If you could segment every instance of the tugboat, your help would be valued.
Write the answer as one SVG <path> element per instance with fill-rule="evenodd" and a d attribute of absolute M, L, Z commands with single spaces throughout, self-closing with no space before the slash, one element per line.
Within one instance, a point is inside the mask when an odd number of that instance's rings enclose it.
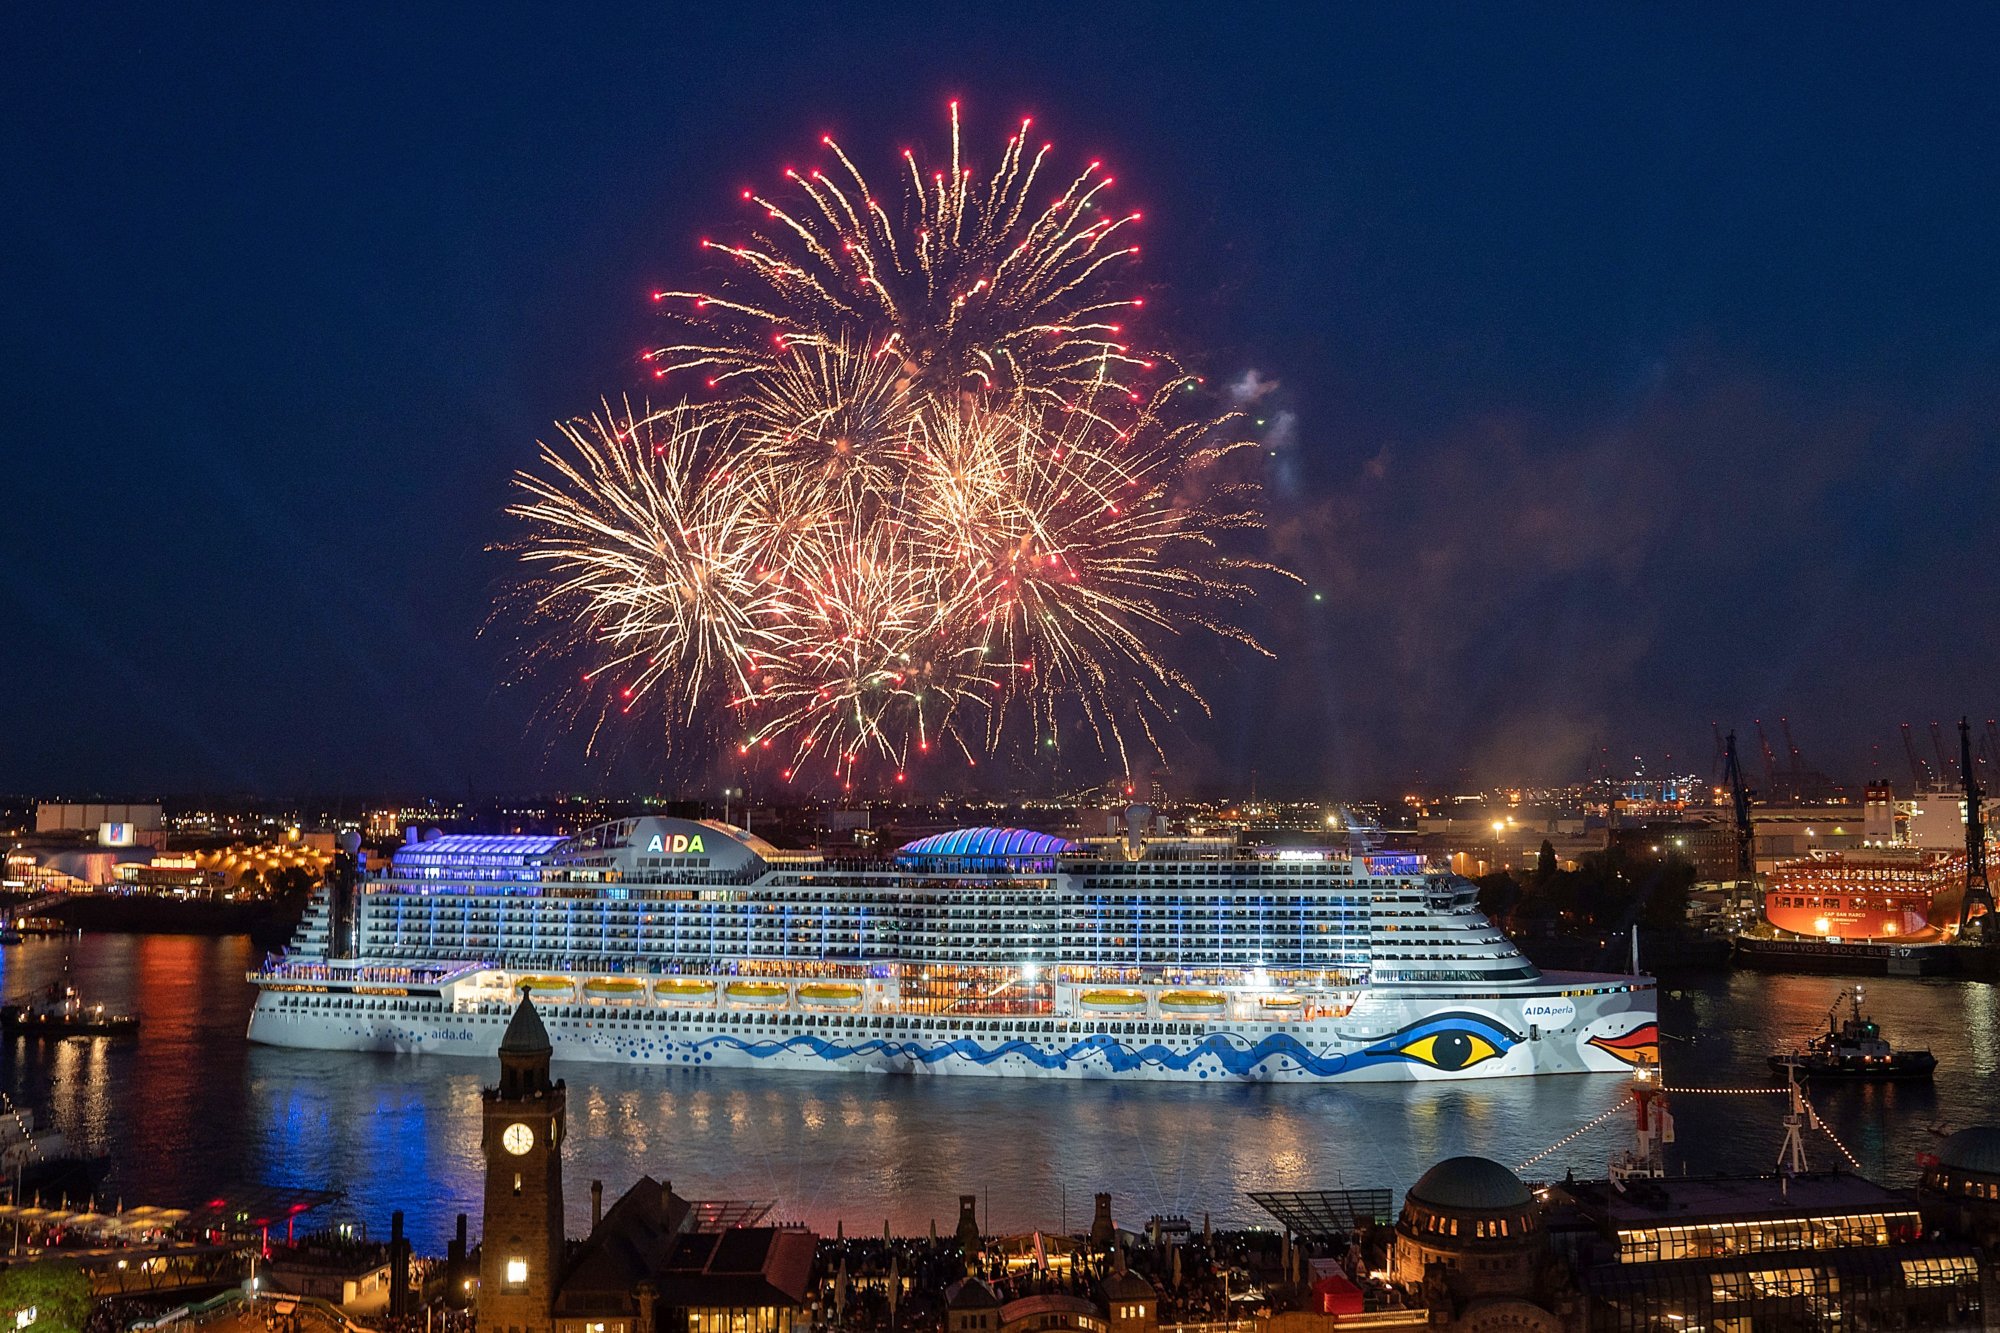
<path fill-rule="evenodd" d="M 135 1034 L 139 1024 L 138 1016 L 107 1012 L 102 1004 L 86 1005 L 73 986 L 64 981 L 50 985 L 40 1000 L 0 1004 L 0 1031 L 9 1036 L 25 1036 L 30 1038 L 80 1036 L 125 1036 Z"/>
<path fill-rule="evenodd" d="M 1781 1074 L 1791 1070 L 1801 1079 L 1809 1077 L 1873 1080 L 1930 1080 L 1938 1063 L 1929 1049 L 1897 1051 L 1882 1036 L 1878 1024 L 1863 1014 L 1864 988 L 1858 985 L 1839 994 L 1828 1014 L 1828 1033 L 1809 1042 L 1803 1050 L 1773 1055 L 1769 1059 L 1770 1068 Z M 1851 1009 L 1846 1019 L 1840 1017 L 1842 1000 L 1851 1000 Z"/>

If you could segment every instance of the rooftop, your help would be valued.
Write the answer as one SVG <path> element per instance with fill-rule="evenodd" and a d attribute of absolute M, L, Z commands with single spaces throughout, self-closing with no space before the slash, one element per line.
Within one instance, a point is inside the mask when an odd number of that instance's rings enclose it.
<path fill-rule="evenodd" d="M 1914 1211 L 1915 1204 L 1907 1195 L 1854 1175 L 1828 1172 L 1797 1175 L 1788 1181 L 1778 1175 L 1750 1177 L 1667 1177 L 1630 1180 L 1622 1193 L 1605 1181 L 1565 1182 L 1556 1189 L 1573 1200 L 1584 1213 L 1621 1230 L 1658 1226 L 1684 1226 L 1822 1216 Z"/>
<path fill-rule="evenodd" d="M 524 992 L 503 1036 L 499 1049 L 501 1053 L 536 1054 L 552 1051 L 552 1046 L 544 1025 L 530 999 Z"/>
<path fill-rule="evenodd" d="M 896 852 L 896 862 L 904 868 L 921 869 L 938 862 L 949 862 L 956 870 L 984 870 L 1053 869 L 1056 857 L 1079 849 L 1077 844 L 1058 836 L 1015 828 L 975 827 L 936 834 L 907 843 Z"/>
<path fill-rule="evenodd" d="M 1460 1156 L 1446 1159 L 1432 1166 L 1407 1192 L 1407 1200 L 1446 1210 L 1491 1211 L 1525 1208 L 1533 1202 L 1527 1188 L 1514 1173 L 1500 1163 L 1478 1156 Z"/>
<path fill-rule="evenodd" d="M 393 853 L 392 862 L 399 869 L 422 867 L 502 868 L 522 868 L 544 856 L 566 840 L 560 837 L 541 835 L 444 834 L 436 837 L 405 843 Z"/>
<path fill-rule="evenodd" d="M 1953 1169 L 1985 1175 L 2000 1176 L 2000 1127 L 1974 1126 L 1955 1132 L 1940 1145 L 1937 1155 L 1940 1165 Z"/>

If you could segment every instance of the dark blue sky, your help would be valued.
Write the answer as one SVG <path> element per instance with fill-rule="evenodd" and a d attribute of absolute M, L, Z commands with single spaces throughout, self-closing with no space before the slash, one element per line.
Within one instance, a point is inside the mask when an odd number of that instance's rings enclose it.
<path fill-rule="evenodd" d="M 1575 776 L 1591 746 L 1708 764 L 1708 722 L 1790 713 L 1810 760 L 1860 774 L 1878 743 L 1902 775 L 1896 721 L 1999 711 L 2000 348 L 2000 10 L 1971 8 L 1324 6 L 1161 8 L 998 7 L 666 6 L 573 16 L 566 7 L 215 7 L 194 21 L 170 9 L 14 5 L 0 21 L 0 241 L 7 315 L 0 327 L 0 609 L 8 635 L 0 708 L 0 787 L 44 791 L 523 790 L 586 779 L 574 741 L 529 723 L 534 688 L 506 688 L 511 642 L 481 628 L 502 579 L 505 483 L 551 420 L 645 383 L 633 357 L 658 334 L 647 292 L 697 270 L 696 238 L 729 227 L 741 185 L 769 181 L 828 129 L 885 174 L 900 146 L 941 140 L 947 97 L 964 99 L 968 145 L 984 161 L 1025 112 L 1073 163 L 1102 155 L 1147 218 L 1145 268 L 1158 336 L 1212 376 L 1278 382 L 1261 404 L 1281 455 L 1276 539 L 1325 600 L 1266 607 L 1277 662 L 1202 668 L 1218 717 L 1173 757 L 1191 776 L 1343 791 L 1427 777 Z M 616 777 L 646 772 L 641 746 Z"/>

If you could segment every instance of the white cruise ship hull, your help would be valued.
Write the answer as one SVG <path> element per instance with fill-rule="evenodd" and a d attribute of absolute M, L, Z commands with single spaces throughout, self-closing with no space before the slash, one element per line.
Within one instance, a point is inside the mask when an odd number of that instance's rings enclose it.
<path fill-rule="evenodd" d="M 1251 1022 L 1139 1016 L 955 1020 L 896 1014 L 751 1011 L 573 1003 L 540 1006 L 558 1060 L 671 1067 L 1212 1082 L 1410 1081 L 1629 1071 L 1637 1061 L 1657 1061 L 1655 994 L 1649 979 L 1550 975 L 1539 988 L 1498 994 L 1371 989 L 1346 1017 Z M 504 1003 L 265 990 L 252 1011 L 249 1038 L 268 1045 L 317 1049 L 494 1057 L 512 1008 Z"/>

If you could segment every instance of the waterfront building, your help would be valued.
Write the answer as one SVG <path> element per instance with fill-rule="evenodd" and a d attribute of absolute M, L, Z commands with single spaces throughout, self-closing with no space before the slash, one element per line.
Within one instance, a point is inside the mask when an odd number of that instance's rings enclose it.
<path fill-rule="evenodd" d="M 37 834 L 76 833 L 95 834 L 104 845 L 131 845 L 136 842 L 157 841 L 147 835 L 157 835 L 163 828 L 163 809 L 159 803 L 86 803 L 42 802 L 36 806 L 34 829 Z"/>
<path fill-rule="evenodd" d="M 1993 1304 L 1991 1255 L 1969 1242 L 2000 1230 L 2000 1130 L 1964 1130 L 1941 1149 L 1916 1197 L 1846 1173 L 1805 1171 L 1802 1154 L 1781 1174 L 1749 1177 L 1668 1175 L 1662 1149 L 1674 1137 L 1662 1090 L 1640 1078 L 1632 1148 L 1614 1157 L 1606 1180 L 1565 1180 L 1532 1190 L 1513 1172 L 1487 1159 L 1463 1156 L 1438 1163 L 1407 1192 L 1384 1276 L 1409 1308 L 1423 1308 L 1432 1327 L 1470 1333 L 1504 1329 L 1516 1333 L 1620 1333 L 1663 1329 L 1865 1328 L 1984 1329 Z"/>
<path fill-rule="evenodd" d="M 274 1248 L 263 1269 L 260 1280 L 274 1291 L 319 1299 L 338 1306 L 351 1317 L 388 1312 L 394 1290 L 392 1254 L 389 1247 L 329 1237 L 309 1238 L 305 1243 Z"/>
<path fill-rule="evenodd" d="M 1158 1333 L 1159 1291 L 1146 1278 L 1130 1271 L 1121 1263 L 1100 1283 L 1099 1294 L 1109 1319 L 1110 1333 Z"/>
<path fill-rule="evenodd" d="M 1388 1278 L 1431 1312 L 1434 1321 L 1465 1331 L 1508 1329 L 1524 1333 L 1558 1333 L 1563 1326 L 1552 1309 L 1559 1278 L 1553 1270 L 1541 1204 L 1513 1171 L 1485 1157 L 1459 1156 L 1437 1163 L 1409 1189 L 1396 1223 Z"/>
<path fill-rule="evenodd" d="M 1564 1182 L 1546 1192 L 1548 1227 L 1581 1292 L 1581 1312 L 1573 1327 L 1598 1333 L 1675 1328 L 1918 1328 L 1940 1330 L 1985 1328 L 1985 1269 L 1980 1252 L 1966 1242 L 1928 1238 L 1911 1196 L 1847 1173 L 1807 1172 L 1755 1177 L 1634 1177 L 1620 1181 Z"/>
<path fill-rule="evenodd" d="M 1991 1253 L 2000 1252 L 2000 1127 L 1976 1126 L 1957 1131 L 1944 1140 L 1934 1155 L 1924 1159 L 1917 1197 L 1927 1231 L 1946 1237 L 1972 1241 Z"/>
<path fill-rule="evenodd" d="M 979 1277 L 968 1275 L 947 1289 L 946 1333 L 1000 1333 L 1002 1326 L 1001 1310 L 1004 1304 L 990 1286 Z M 974 1253 L 976 1249 L 965 1249 L 967 1255 Z"/>
<path fill-rule="evenodd" d="M 1477 887 L 1412 853 L 1373 853 L 1156 833 L 1136 807 L 1123 835 L 1075 841 L 1020 829 L 964 828 L 915 839 L 889 857 L 847 859 L 783 849 L 730 824 L 661 817 L 625 819 L 570 836 L 439 835 L 405 843 L 386 874 L 317 897 L 290 949 L 257 970 L 251 1039 L 281 1046 L 491 1055 L 523 989 L 535 995 L 560 1058 L 667 1065 L 1034 1076 L 1206 1080 L 1401 1080 L 1624 1071 L 1657 1055 L 1656 987 L 1647 976 L 1542 973 L 1477 908 Z"/>
<path fill-rule="evenodd" d="M 1718 883 L 1734 879 L 1736 863 L 1736 835 L 1732 824 L 1719 820 L 1677 820 L 1623 825 L 1610 832 L 1611 847 L 1636 861 L 1650 857 L 1676 859 L 1692 864 L 1697 882 Z"/>

